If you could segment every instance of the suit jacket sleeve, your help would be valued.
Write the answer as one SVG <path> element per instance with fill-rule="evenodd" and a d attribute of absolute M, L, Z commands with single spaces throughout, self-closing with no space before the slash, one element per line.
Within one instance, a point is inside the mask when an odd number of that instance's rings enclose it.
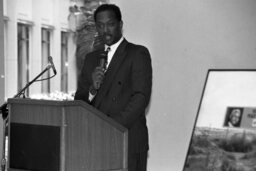
<path fill-rule="evenodd" d="M 135 52 L 132 56 L 131 74 L 131 78 L 132 92 L 129 99 L 128 103 L 126 104 L 124 108 L 119 114 L 114 116 L 114 119 L 126 127 L 129 128 L 136 122 L 138 121 L 139 117 L 141 117 L 141 115 L 145 115 L 145 110 L 149 102 L 151 94 L 152 80 L 152 71 L 151 60 L 149 51 L 145 47 L 141 46 L 138 47 L 140 48 L 136 48 Z"/>

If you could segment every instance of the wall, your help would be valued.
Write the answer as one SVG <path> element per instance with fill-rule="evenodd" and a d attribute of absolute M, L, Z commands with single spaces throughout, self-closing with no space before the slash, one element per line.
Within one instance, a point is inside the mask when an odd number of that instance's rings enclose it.
<path fill-rule="evenodd" d="M 0 0 L 0 41 L 1 39 L 0 44 L 0 106 L 4 103 L 4 99 L 1 97 L 4 97 L 5 93 L 5 64 L 4 47 L 4 25 L 3 8 L 3 2 L 4 1 Z M 0 129 L 0 154 L 2 154 L 2 150 L 3 140 L 2 142 L 3 137 L 3 133 L 2 129 Z M 3 127 L 3 121 L 4 120 L 0 119 L 0 128 L 4 128 Z"/>
<path fill-rule="evenodd" d="M 1 39 L 0 44 L 0 97 L 4 97 L 5 91 L 5 86 L 4 82 L 5 83 L 4 79 L 6 78 L 4 78 L 5 70 L 5 61 L 4 50 L 5 52 L 4 47 L 4 24 L 3 7 L 3 1 L 1 0 L 0 3 L 0 41 Z M 0 100 L 0 105 L 4 102 L 2 98 Z"/>
<path fill-rule="evenodd" d="M 123 13 L 124 27 L 124 35 L 130 41 L 145 45 L 149 48 L 152 56 L 153 66 L 153 89 L 151 101 L 147 117 L 150 137 L 150 151 L 148 165 L 148 171 L 178 171 L 182 170 L 188 146 L 202 91 L 203 86 L 208 69 L 217 68 L 255 68 L 256 64 L 256 1 L 252 0 L 195 0 L 191 1 L 181 0 L 156 1 L 152 0 L 131 0 L 127 1 L 111 0 L 110 2 L 115 3 L 120 6 Z"/>

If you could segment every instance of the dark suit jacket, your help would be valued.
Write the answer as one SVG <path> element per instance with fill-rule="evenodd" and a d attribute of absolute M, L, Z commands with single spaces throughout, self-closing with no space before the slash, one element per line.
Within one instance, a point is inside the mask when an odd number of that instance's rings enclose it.
<path fill-rule="evenodd" d="M 97 94 L 91 103 L 96 108 L 127 128 L 129 131 L 128 135 L 129 139 L 128 143 L 129 153 L 136 153 L 146 151 L 148 150 L 148 130 L 146 124 L 145 110 L 149 102 L 151 93 L 152 81 L 152 71 L 151 60 L 149 52 L 145 47 L 133 44 L 124 39 L 117 49 L 113 57 L 105 74 L 105 77 Z M 85 59 L 78 83 L 78 87 L 75 96 L 75 100 L 83 100 L 90 103 L 88 100 L 89 94 L 88 90 L 90 85 L 92 85 L 92 80 L 91 75 L 95 67 L 99 65 L 101 51 L 99 50 L 88 54 Z"/>

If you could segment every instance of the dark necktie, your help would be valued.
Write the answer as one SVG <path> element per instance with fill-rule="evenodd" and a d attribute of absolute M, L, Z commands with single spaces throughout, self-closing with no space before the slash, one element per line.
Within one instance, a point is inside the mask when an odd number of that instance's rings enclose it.
<path fill-rule="evenodd" d="M 106 56 L 105 61 L 104 67 L 106 71 L 107 68 L 108 62 L 108 54 L 111 49 L 109 46 L 108 46 L 106 50 L 105 51 Z"/>
<path fill-rule="evenodd" d="M 108 52 L 111 50 L 109 45 L 106 50 L 106 55 L 107 53 L 106 57 L 107 55 L 106 64 L 106 68 L 108 64 Z"/>

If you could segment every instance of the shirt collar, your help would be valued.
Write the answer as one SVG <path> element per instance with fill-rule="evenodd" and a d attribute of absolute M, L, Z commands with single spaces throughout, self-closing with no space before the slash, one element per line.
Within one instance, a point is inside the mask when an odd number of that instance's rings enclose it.
<path fill-rule="evenodd" d="M 114 50 L 112 51 L 116 51 L 117 48 L 121 43 L 124 39 L 123 35 L 119 40 L 119 41 L 114 44 L 113 44 L 110 46 L 106 45 L 105 43 L 105 49 L 106 51 L 109 46 L 111 50 L 111 51 Z"/>

